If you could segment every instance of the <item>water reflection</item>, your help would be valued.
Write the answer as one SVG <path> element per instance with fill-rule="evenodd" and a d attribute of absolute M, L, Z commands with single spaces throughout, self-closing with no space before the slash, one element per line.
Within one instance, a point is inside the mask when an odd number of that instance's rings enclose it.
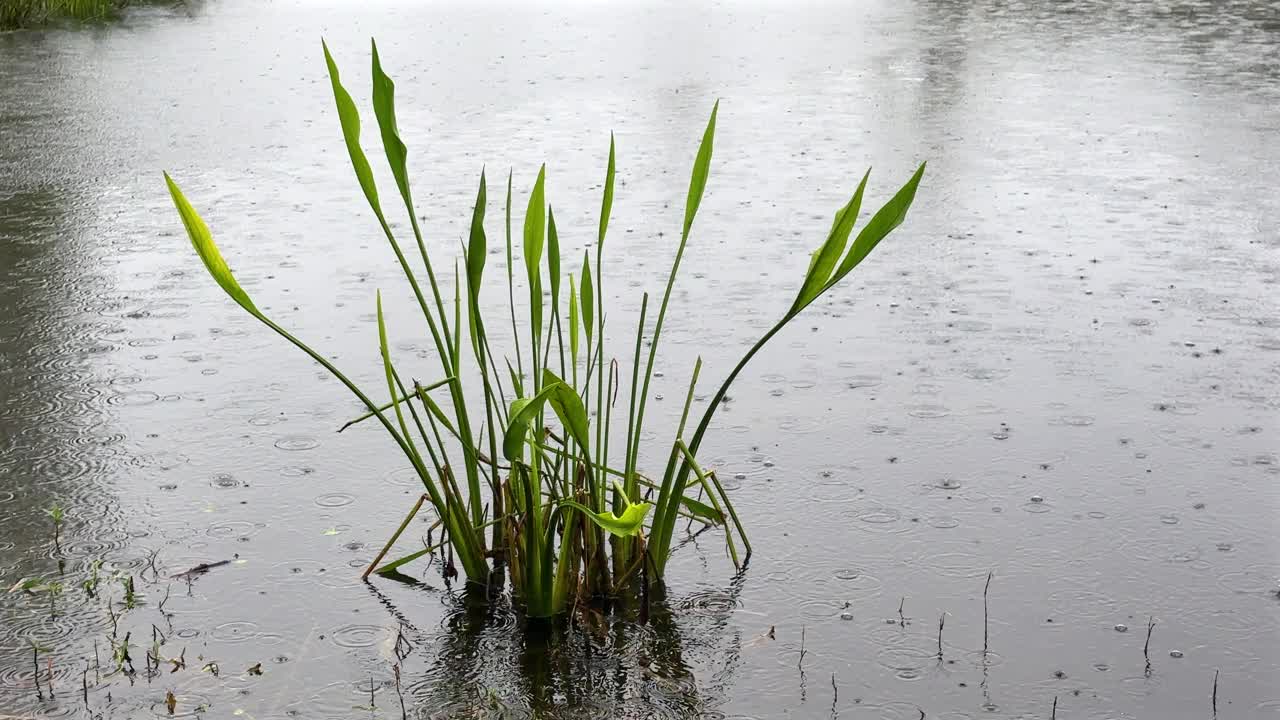
<path fill-rule="evenodd" d="M 578 607 L 572 616 L 548 622 L 524 621 L 506 596 L 487 603 L 481 590 L 468 587 L 448 597 L 446 614 L 437 632 L 424 632 L 411 626 L 412 610 L 402 611 L 390 597 L 372 586 L 370 590 L 399 626 L 401 635 L 392 651 L 402 663 L 403 698 L 414 717 L 435 718 L 516 717 L 599 718 L 686 718 L 703 716 L 723 703 L 742 649 L 741 636 L 729 625 L 732 612 L 738 607 L 741 578 L 726 588 L 672 599 L 656 594 L 650 597 L 647 612 L 638 604 L 616 605 L 608 609 Z M 435 592 L 418 585 L 428 597 Z M 700 672 L 709 682 L 698 683 Z"/>

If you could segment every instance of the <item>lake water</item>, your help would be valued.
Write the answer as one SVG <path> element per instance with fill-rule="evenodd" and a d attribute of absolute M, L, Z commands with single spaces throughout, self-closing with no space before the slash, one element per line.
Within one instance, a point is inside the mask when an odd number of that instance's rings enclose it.
<path fill-rule="evenodd" d="M 1215 671 L 1220 718 L 1280 716 L 1280 181 L 1280 13 L 1270 1 L 1073 2 L 917 0 L 829 4 L 472 4 L 212 0 L 131 11 L 115 23 L 0 34 L 0 586 L 64 570 L 62 597 L 14 592 L 0 602 L 0 716 L 130 718 L 167 715 L 214 717 L 400 717 L 396 664 L 406 713 L 415 717 L 1048 718 L 1056 696 L 1060 718 L 1211 718 Z M 741 378 L 701 453 L 730 484 L 757 552 L 737 579 L 716 534 L 704 534 L 678 551 L 649 625 L 614 618 L 550 632 L 524 626 L 507 607 L 480 608 L 419 565 L 420 586 L 357 577 L 421 490 L 376 429 L 333 432 L 357 410 L 337 383 L 225 299 L 186 241 L 160 177 L 168 169 L 203 214 L 257 304 L 375 390 L 381 382 L 373 317 L 375 288 L 387 295 L 393 349 L 406 371 L 433 380 L 437 366 L 345 156 L 319 43 L 325 37 L 368 116 L 368 37 L 397 81 L 400 123 L 432 252 L 447 258 L 465 233 L 480 167 L 489 167 L 491 201 L 510 166 L 520 206 L 543 160 L 567 258 L 592 242 L 610 130 L 617 135 L 619 177 L 604 280 L 613 348 L 627 349 L 642 291 L 660 292 L 677 239 L 689 166 L 713 100 L 722 100 L 711 178 L 674 298 L 646 433 L 657 466 L 696 355 L 712 384 L 790 303 L 813 249 L 867 166 L 877 206 L 926 158 L 931 164 L 909 219 L 848 281 L 776 339 Z M 141 605 L 118 615 L 116 637 L 130 633 L 137 677 L 108 676 L 116 571 L 134 575 Z M 150 678 L 141 670 L 154 627 L 165 636 L 161 657 L 186 659 Z M 77 587 L 96 559 L 104 562 L 99 600 Z M 44 507 L 68 508 L 58 554 Z M 169 577 L 200 563 L 232 559 L 188 584 Z M 489 237 L 500 238 L 501 204 L 491 202 Z M 990 571 L 986 652 L 982 593 Z M 34 670 L 30 642 L 46 648 Z"/>

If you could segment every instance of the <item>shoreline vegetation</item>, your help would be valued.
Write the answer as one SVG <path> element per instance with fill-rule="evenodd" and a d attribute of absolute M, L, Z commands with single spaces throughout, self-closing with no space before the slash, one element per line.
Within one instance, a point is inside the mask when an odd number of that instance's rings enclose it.
<path fill-rule="evenodd" d="M 61 20 L 70 20 L 83 21 L 109 19 L 128 6 L 138 4 L 139 0 L 0 0 L 0 31 L 37 27 Z"/>

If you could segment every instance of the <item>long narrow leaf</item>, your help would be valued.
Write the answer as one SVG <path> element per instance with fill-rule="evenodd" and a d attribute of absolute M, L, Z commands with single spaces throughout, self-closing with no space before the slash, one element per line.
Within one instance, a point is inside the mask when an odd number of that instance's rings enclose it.
<path fill-rule="evenodd" d="M 880 210 L 876 212 L 856 238 L 847 255 L 833 274 L 828 286 L 833 285 L 844 277 L 864 259 L 865 259 L 881 240 L 902 223 L 913 201 L 919 184 L 923 176 L 927 163 L 922 163 L 910 179 Z"/>
<path fill-rule="evenodd" d="M 224 291 L 238 304 L 244 309 L 260 319 L 264 317 L 241 287 L 227 265 L 213 239 L 209 228 L 169 175 L 164 172 L 164 177 L 169 191 L 193 246 L 210 274 Z"/>
<path fill-rule="evenodd" d="M 406 204 L 411 204 L 411 195 L 407 171 L 407 148 L 399 135 L 395 116 L 394 99 L 395 86 L 391 78 L 383 71 L 375 42 L 371 40 L 372 52 L 373 104 L 383 142 L 385 152 L 399 191 Z"/>
<path fill-rule="evenodd" d="M 588 345 L 590 349 L 593 334 L 595 309 L 594 290 L 589 256 L 585 250 L 582 271 L 581 294 L 581 306 L 583 321 Z"/>
<path fill-rule="evenodd" d="M 717 100 L 706 128 L 696 157 L 687 195 L 683 229 L 684 238 L 688 236 L 701 201 L 709 173 L 709 168 L 712 154 L 714 134 L 719 101 Z"/>
<path fill-rule="evenodd" d="M 599 222 L 598 247 L 602 248 L 604 243 L 607 229 L 610 219 L 614 193 L 615 163 L 615 146 L 613 132 L 610 136 L 610 145 L 604 190 L 602 200 L 601 213 Z"/>
<path fill-rule="evenodd" d="M 789 313 L 797 313 L 820 295 L 829 285 L 829 279 L 846 246 L 850 234 L 856 222 L 869 172 L 864 175 L 850 201 L 837 212 L 830 232 L 822 245 L 815 253 L 799 293 Z"/>
<path fill-rule="evenodd" d="M 330 77 L 344 140 L 360 185 L 368 201 L 381 220 L 382 214 L 377 190 L 369 162 L 360 144 L 360 120 L 358 110 L 350 95 L 340 82 L 339 71 L 326 44 L 322 41 L 322 45 Z"/>

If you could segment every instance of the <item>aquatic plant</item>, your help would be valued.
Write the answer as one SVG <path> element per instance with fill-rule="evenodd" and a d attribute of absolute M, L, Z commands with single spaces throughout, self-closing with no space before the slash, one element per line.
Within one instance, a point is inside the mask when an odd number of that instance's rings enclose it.
<path fill-rule="evenodd" d="M 56 551 L 61 553 L 60 542 L 60 533 L 65 514 L 61 506 L 55 503 L 53 506 L 45 511 L 51 519 L 53 527 L 53 537 Z"/>
<path fill-rule="evenodd" d="M 201 216 L 167 173 L 166 184 L 194 248 L 215 281 L 239 306 L 326 368 L 367 410 L 342 428 L 376 418 L 414 469 L 425 490 L 367 570 L 386 574 L 440 549 L 446 579 L 458 573 L 455 558 L 468 582 L 483 586 L 503 581 L 494 570 L 507 568 L 515 594 L 531 617 L 562 614 L 574 600 L 647 593 L 648 585 L 662 582 L 679 518 L 725 529 L 726 550 L 739 568 L 748 560 L 752 548 L 728 494 L 714 472 L 698 463 L 700 445 L 730 386 L 760 349 L 811 304 L 846 277 L 905 218 L 924 171 L 924 165 L 854 234 L 869 174 L 864 174 L 814 253 L 791 306 L 732 368 L 690 434 L 685 432 L 702 362 L 696 362 L 660 480 L 643 475 L 637 469 L 649 390 L 672 293 L 709 177 L 719 104 L 715 104 L 699 144 L 689 182 L 680 237 L 654 322 L 649 327 L 649 295 L 642 295 L 630 371 L 631 379 L 621 465 L 608 457 L 617 440 L 613 411 L 620 386 L 617 360 L 605 349 L 604 254 L 615 189 L 615 146 L 611 136 L 593 263 L 588 251 L 577 274 L 566 271 L 554 214 L 546 199 L 546 166 L 540 169 L 526 205 L 521 242 L 528 323 L 518 323 L 512 226 L 513 179 L 507 174 L 504 215 L 508 312 L 515 344 L 510 355 L 494 351 L 480 299 L 490 242 L 485 223 L 488 198 L 486 175 L 482 169 L 467 237 L 453 266 L 452 300 L 417 219 L 407 166 L 407 148 L 397 130 L 393 80 L 383 71 L 375 43 L 372 50 L 372 103 L 382 146 L 426 276 L 424 284 L 392 227 L 361 140 L 360 114 L 326 45 L 324 52 L 343 137 L 359 186 L 408 283 L 432 340 L 443 378 L 425 385 L 401 372 L 392 358 L 380 292 L 374 299 L 379 349 L 388 402 L 377 402 L 326 358 L 262 312 L 230 271 Z M 383 566 L 383 559 L 425 504 L 435 513 L 442 540 Z M 469 402 L 463 386 L 478 382 L 484 403 Z"/>

